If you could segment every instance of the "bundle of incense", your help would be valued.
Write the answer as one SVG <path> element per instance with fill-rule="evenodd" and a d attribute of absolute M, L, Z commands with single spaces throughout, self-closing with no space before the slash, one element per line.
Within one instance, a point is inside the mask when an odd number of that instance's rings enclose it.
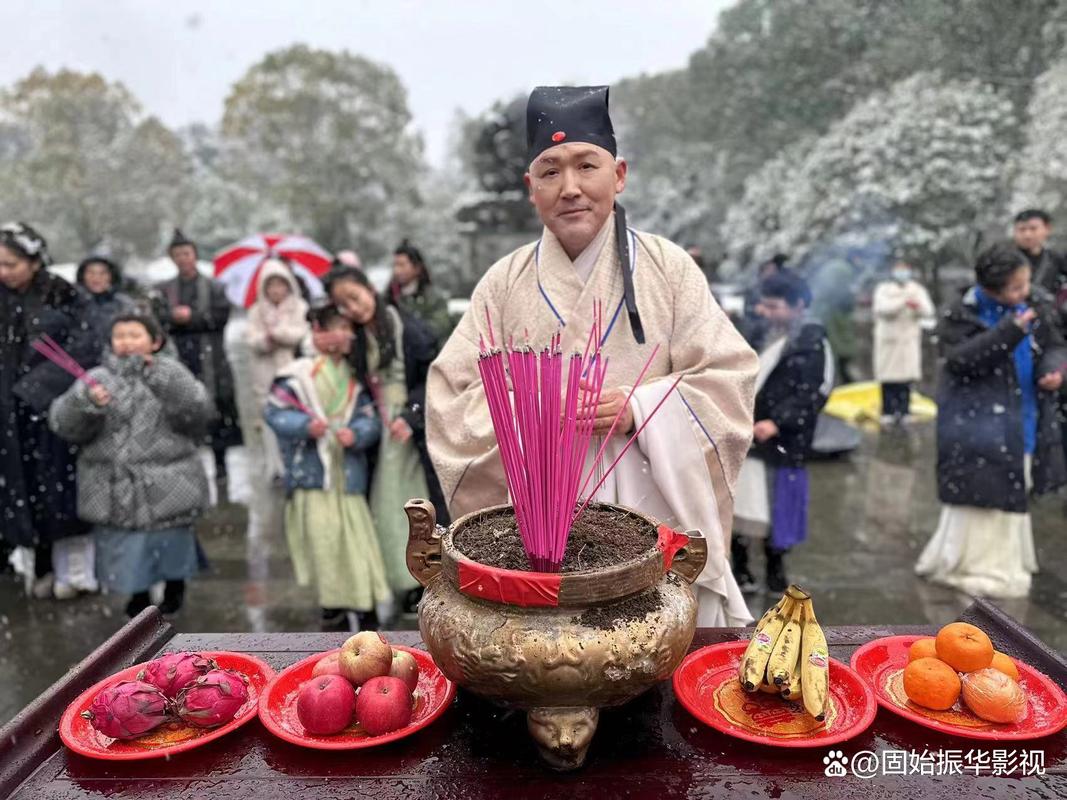
<path fill-rule="evenodd" d="M 609 438 L 614 434 L 637 386 L 641 384 L 660 347 L 655 347 L 606 431 L 588 472 L 583 471 L 596 425 L 597 413 L 607 373 L 608 359 L 600 352 L 604 341 L 602 307 L 597 303 L 584 354 L 563 355 L 560 334 L 553 336 L 548 346 L 539 349 L 509 340 L 505 346 L 497 348 L 491 319 L 487 316 L 489 344 L 480 342 L 479 370 L 517 523 L 531 569 L 543 572 L 559 572 L 572 526 L 590 502 L 578 503 L 594 475 L 601 475 L 601 463 Z M 677 380 L 636 431 L 587 497 L 593 497 L 623 456 L 677 386 Z"/>
<path fill-rule="evenodd" d="M 83 367 L 47 334 L 42 334 L 39 339 L 32 342 L 31 346 L 37 352 L 78 380 L 82 381 L 91 388 L 101 385 L 91 377 Z"/>

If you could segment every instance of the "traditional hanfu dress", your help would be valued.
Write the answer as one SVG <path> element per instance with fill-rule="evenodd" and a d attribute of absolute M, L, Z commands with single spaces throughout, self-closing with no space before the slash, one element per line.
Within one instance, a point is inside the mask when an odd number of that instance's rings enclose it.
<path fill-rule="evenodd" d="M 373 336 L 368 336 L 368 362 L 373 376 L 371 390 L 375 405 L 384 426 L 370 493 L 370 504 L 385 565 L 389 585 L 394 592 L 403 593 L 420 586 L 408 570 L 406 555 L 410 527 L 403 507 L 410 499 L 428 497 L 428 490 L 424 472 L 413 438 L 403 443 L 388 434 L 388 425 L 406 408 L 408 401 L 405 374 L 402 321 L 395 308 L 387 307 L 386 312 L 391 316 L 395 337 L 395 355 L 384 370 L 379 370 L 379 348 Z"/>
<path fill-rule="evenodd" d="M 497 339 L 546 343 L 560 331 L 564 351 L 584 351 L 596 301 L 603 302 L 605 331 L 601 348 L 608 359 L 606 386 L 629 389 L 657 344 L 659 349 L 631 402 L 636 430 L 654 409 L 679 373 L 684 375 L 676 394 L 668 399 L 597 493 L 596 499 L 635 508 L 679 530 L 700 530 L 708 540 L 708 561 L 695 586 L 700 603 L 699 626 L 738 626 L 752 620 L 726 559 L 733 512 L 732 488 L 752 437 L 753 386 L 758 367 L 757 358 L 716 303 L 699 268 L 682 249 L 659 236 L 628 230 L 631 272 L 646 340 L 637 345 L 623 306 L 623 278 L 612 215 L 592 243 L 573 262 L 547 227 L 539 241 L 523 246 L 493 265 L 474 291 L 470 308 L 430 370 L 427 394 L 427 426 L 430 451 L 453 517 L 507 501 L 506 483 L 478 370 L 479 337 L 489 340 L 487 314 Z M 600 469 L 612 464 L 629 437 L 615 434 L 609 442 Z M 594 436 L 586 465 L 588 470 L 603 440 Z"/>
<path fill-rule="evenodd" d="M 282 370 L 280 377 L 285 389 L 295 395 L 304 406 L 329 423 L 329 432 L 317 441 L 306 438 L 309 415 L 272 397 L 268 403 L 266 417 L 278 438 L 286 468 L 286 486 L 290 494 L 285 513 L 287 538 L 296 579 L 300 586 L 315 585 L 321 608 L 369 611 L 390 597 L 383 561 L 366 496 L 367 468 L 364 450 L 377 445 L 380 426 L 367 393 L 362 390 L 346 362 L 323 358 L 300 359 Z M 356 440 L 352 448 L 344 448 L 337 440 L 336 431 L 347 426 L 355 432 Z"/>

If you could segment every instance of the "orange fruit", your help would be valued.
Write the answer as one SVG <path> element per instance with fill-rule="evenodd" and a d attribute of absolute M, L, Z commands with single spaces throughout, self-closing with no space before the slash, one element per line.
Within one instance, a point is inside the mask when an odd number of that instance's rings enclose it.
<path fill-rule="evenodd" d="M 910 662 L 904 671 L 903 678 L 904 690 L 910 700 L 918 705 L 935 710 L 947 710 L 955 704 L 961 693 L 961 680 L 953 668 L 939 659 L 926 657 Z"/>
<path fill-rule="evenodd" d="M 956 622 L 945 626 L 938 632 L 935 642 L 937 657 L 959 672 L 971 672 L 989 667 L 993 661 L 994 649 L 991 641 L 985 633 L 975 626 L 966 623 Z"/>
<path fill-rule="evenodd" d="M 995 650 L 991 668 L 1001 672 L 1016 681 L 1019 681 L 1019 671 L 1013 659 L 1005 654 Z"/>
<path fill-rule="evenodd" d="M 1024 690 L 1016 681 L 994 668 L 987 668 L 964 675 L 962 681 L 962 694 L 964 703 L 976 716 L 988 721 L 1000 723 L 1017 723 L 1025 717 L 1027 708 L 1027 700 Z"/>
<path fill-rule="evenodd" d="M 930 637 L 916 640 L 909 648 L 909 662 L 922 658 L 937 658 L 935 642 L 934 638 Z"/>

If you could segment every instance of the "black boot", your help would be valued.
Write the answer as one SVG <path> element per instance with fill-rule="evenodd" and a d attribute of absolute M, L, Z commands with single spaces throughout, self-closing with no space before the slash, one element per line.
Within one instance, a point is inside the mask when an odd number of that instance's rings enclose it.
<path fill-rule="evenodd" d="M 767 588 L 769 592 L 774 593 L 784 592 L 789 585 L 784 566 L 784 555 L 786 551 L 777 550 L 771 546 L 769 540 L 765 548 L 766 560 L 766 571 Z"/>
<path fill-rule="evenodd" d="M 320 625 L 322 630 L 327 632 L 338 631 L 347 631 L 349 628 L 345 609 L 341 608 L 327 608 L 323 607 L 321 610 L 321 616 Z"/>
<path fill-rule="evenodd" d="M 731 539 L 731 550 L 732 568 L 735 579 L 742 593 L 755 593 L 759 588 L 749 568 L 749 560 L 747 541 L 744 537 L 733 535 Z"/>
<path fill-rule="evenodd" d="M 419 604 L 423 595 L 424 590 L 422 586 L 409 590 L 405 595 L 402 604 L 402 613 L 407 614 L 417 614 Z"/>
<path fill-rule="evenodd" d="M 145 591 L 133 594 L 127 604 L 125 610 L 128 617 L 132 618 L 138 615 L 142 611 L 152 604 L 149 592 Z"/>
<path fill-rule="evenodd" d="M 380 624 L 376 611 L 372 609 L 369 611 L 356 611 L 355 614 L 358 621 L 358 627 L 359 631 L 378 631 Z"/>
<path fill-rule="evenodd" d="M 185 586 L 185 580 L 172 580 L 165 583 L 163 599 L 159 606 L 160 613 L 165 617 L 173 616 L 181 609 L 184 600 Z"/>

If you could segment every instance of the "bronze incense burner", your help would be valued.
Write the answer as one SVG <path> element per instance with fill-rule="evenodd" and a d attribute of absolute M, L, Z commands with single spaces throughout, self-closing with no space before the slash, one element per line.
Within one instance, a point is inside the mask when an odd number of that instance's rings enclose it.
<path fill-rule="evenodd" d="M 597 725 L 600 708 L 622 705 L 671 675 L 688 650 L 695 631 L 697 603 L 690 586 L 704 567 L 708 549 L 702 535 L 692 533 L 671 559 L 654 545 L 641 557 L 613 567 L 565 573 L 558 576 L 487 568 L 466 557 L 454 544 L 455 536 L 474 520 L 510 507 L 488 508 L 457 520 L 448 531 L 436 527 L 433 505 L 424 500 L 413 500 L 404 507 L 409 520 L 408 568 L 426 589 L 419 610 L 420 632 L 428 650 L 446 676 L 464 688 L 504 706 L 527 710 L 528 728 L 546 762 L 555 769 L 572 770 L 583 764 Z M 611 607 L 652 588 L 658 589 L 660 606 L 639 619 L 622 620 L 610 625 L 590 624 L 590 618 L 611 619 Z M 509 603 L 497 596 L 498 584 L 538 584 L 527 599 Z M 658 529 L 657 521 L 628 509 L 618 509 Z"/>

